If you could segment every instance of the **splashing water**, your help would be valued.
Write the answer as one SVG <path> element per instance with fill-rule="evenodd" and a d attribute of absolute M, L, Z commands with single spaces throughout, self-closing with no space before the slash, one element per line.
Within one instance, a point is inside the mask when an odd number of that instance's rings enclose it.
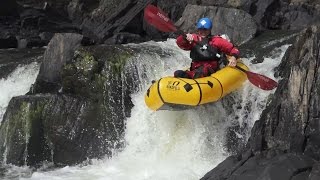
<path fill-rule="evenodd" d="M 22 66 L 18 66 L 7 78 L 0 79 L 0 95 L 1 93 L 0 100 L 0 124 L 1 122 L 4 114 L 9 102 L 13 96 L 23 95 L 28 92 L 32 84 L 34 83 L 40 68 L 38 63 L 34 62 L 27 65 Z"/>

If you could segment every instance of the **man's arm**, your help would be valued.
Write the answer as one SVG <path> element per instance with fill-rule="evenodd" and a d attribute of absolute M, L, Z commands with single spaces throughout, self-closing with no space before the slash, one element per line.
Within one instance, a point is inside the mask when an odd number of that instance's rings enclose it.
<path fill-rule="evenodd" d="M 215 36 L 211 42 L 211 44 L 217 48 L 221 51 L 229 56 L 228 61 L 229 59 L 229 66 L 236 66 L 237 60 L 240 56 L 240 52 L 232 43 L 227 40 L 222 38 L 219 36 Z"/>
<path fill-rule="evenodd" d="M 187 40 L 184 36 L 185 35 L 179 35 L 176 40 L 177 45 L 182 49 L 187 50 L 191 50 L 193 46 L 193 43 L 189 43 L 191 42 Z"/>

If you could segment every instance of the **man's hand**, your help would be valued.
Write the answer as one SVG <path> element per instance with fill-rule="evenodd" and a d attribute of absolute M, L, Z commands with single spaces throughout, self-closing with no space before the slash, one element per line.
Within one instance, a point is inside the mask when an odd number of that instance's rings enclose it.
<path fill-rule="evenodd" d="M 237 59 L 233 56 L 229 56 L 228 59 L 229 63 L 228 66 L 230 66 L 235 67 L 237 64 Z"/>
<path fill-rule="evenodd" d="M 193 40 L 193 35 L 189 33 L 187 33 L 186 36 L 186 40 L 190 42 L 190 43 L 193 42 L 194 38 Z"/>

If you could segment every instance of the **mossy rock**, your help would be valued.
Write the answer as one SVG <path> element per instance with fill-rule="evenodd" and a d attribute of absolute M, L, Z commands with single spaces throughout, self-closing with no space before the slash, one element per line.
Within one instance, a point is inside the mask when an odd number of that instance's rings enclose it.
<path fill-rule="evenodd" d="M 120 77 L 122 72 L 124 71 L 125 66 L 128 61 L 133 55 L 131 50 L 122 46 L 110 46 L 100 45 L 98 46 L 82 47 L 75 51 L 73 59 L 69 62 L 63 67 L 62 76 L 62 89 L 64 93 L 67 93 L 88 98 L 96 99 L 100 99 L 101 95 L 106 91 L 105 85 L 110 79 L 110 77 Z M 116 83 L 114 86 L 118 86 Z"/>
<path fill-rule="evenodd" d="M 41 125 L 41 121 L 42 111 L 45 104 L 40 101 L 35 104 L 25 101 L 20 101 L 17 104 L 17 100 L 10 104 L 15 107 L 8 107 L 10 109 L 6 115 L 6 119 L 1 126 L 1 136 L 0 140 L 1 146 L 1 153 L 4 154 L 3 151 L 7 151 L 5 159 L 1 159 L 1 161 L 6 161 L 6 163 L 11 163 L 19 165 L 25 165 L 34 164 L 34 162 L 39 162 L 39 159 L 43 160 L 49 157 L 41 153 L 45 147 L 39 147 L 38 144 L 44 144 L 39 142 L 44 140 L 40 136 L 42 130 Z M 21 157 L 24 154 L 29 156 Z M 36 142 L 37 146 L 34 146 L 34 142 Z"/>

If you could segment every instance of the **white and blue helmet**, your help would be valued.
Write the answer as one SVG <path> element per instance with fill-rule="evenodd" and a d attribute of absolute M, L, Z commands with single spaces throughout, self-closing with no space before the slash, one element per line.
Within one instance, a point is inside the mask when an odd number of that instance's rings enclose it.
<path fill-rule="evenodd" d="M 212 21 L 208 18 L 201 18 L 197 23 L 197 29 L 204 29 L 211 30 L 212 26 Z"/>

